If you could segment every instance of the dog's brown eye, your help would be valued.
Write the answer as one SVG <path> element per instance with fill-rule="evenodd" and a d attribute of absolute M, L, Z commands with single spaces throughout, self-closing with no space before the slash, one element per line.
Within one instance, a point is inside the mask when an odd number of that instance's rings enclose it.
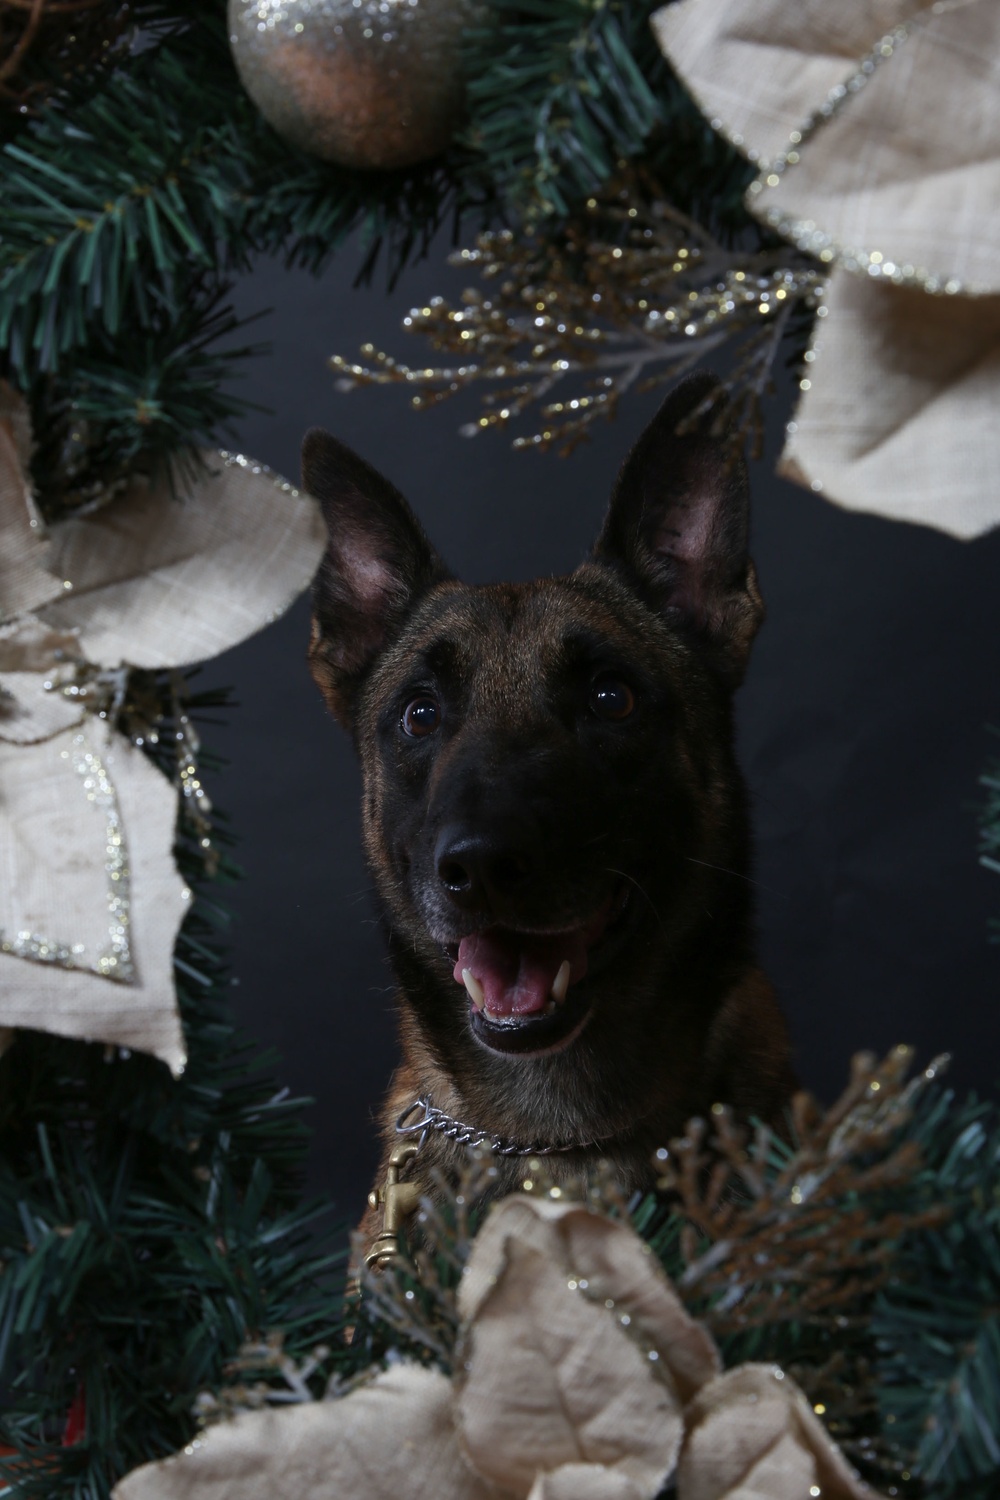
<path fill-rule="evenodd" d="M 635 705 L 634 695 L 630 687 L 622 680 L 611 677 L 601 677 L 592 686 L 589 700 L 592 711 L 600 718 L 607 720 L 618 721 L 626 718 L 633 712 Z"/>
<path fill-rule="evenodd" d="M 407 705 L 403 713 L 401 722 L 404 732 L 411 737 L 417 737 L 433 733 L 439 726 L 441 719 L 440 707 L 434 698 L 426 695 L 415 698 Z"/>

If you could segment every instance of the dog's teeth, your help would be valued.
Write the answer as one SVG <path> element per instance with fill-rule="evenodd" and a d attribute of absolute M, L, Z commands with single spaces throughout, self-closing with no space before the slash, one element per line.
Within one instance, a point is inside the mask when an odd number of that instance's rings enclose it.
<path fill-rule="evenodd" d="M 555 1013 L 557 1009 L 556 1001 L 550 999 L 543 1008 L 542 1015 L 551 1015 Z"/>
<path fill-rule="evenodd" d="M 465 967 L 462 971 L 462 979 L 471 1000 L 477 1010 L 484 1010 L 484 991 L 482 985 L 469 969 Z"/>
<path fill-rule="evenodd" d="M 561 1004 L 565 999 L 568 991 L 570 976 L 570 960 L 564 960 L 561 964 L 552 985 L 551 992 L 553 999 L 557 1004 Z"/>

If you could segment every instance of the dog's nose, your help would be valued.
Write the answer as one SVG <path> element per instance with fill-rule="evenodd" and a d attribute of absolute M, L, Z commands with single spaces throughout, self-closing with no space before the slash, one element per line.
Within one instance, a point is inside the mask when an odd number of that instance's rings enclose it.
<path fill-rule="evenodd" d="M 495 906 L 517 891 L 530 875 L 532 866 L 530 858 L 525 850 L 487 835 L 454 828 L 445 828 L 439 836 L 435 850 L 435 866 L 443 889 L 454 904 L 467 911 Z"/>

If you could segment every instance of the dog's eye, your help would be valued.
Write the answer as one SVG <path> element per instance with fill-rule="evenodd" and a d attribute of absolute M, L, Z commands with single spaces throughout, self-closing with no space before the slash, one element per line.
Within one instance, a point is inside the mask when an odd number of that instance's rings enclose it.
<path fill-rule="evenodd" d="M 406 707 L 401 718 L 401 725 L 405 733 L 413 738 L 433 733 L 438 727 L 441 721 L 441 710 L 435 699 L 426 694 L 413 699 Z"/>
<path fill-rule="evenodd" d="M 591 710 L 601 719 L 615 721 L 625 720 L 633 711 L 635 706 L 634 695 L 630 687 L 622 680 L 608 676 L 597 678 L 591 688 L 589 702 Z"/>

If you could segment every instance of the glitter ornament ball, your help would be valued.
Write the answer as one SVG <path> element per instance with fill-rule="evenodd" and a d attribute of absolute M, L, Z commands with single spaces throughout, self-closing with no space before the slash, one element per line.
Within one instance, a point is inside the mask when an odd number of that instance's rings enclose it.
<path fill-rule="evenodd" d="M 469 0 L 228 0 L 229 33 L 234 58 L 244 86 L 263 115 L 285 141 L 328 161 L 360 169 L 390 169 L 409 165 L 435 155 L 448 144 L 460 113 L 463 91 L 460 58 L 462 32 L 469 15 Z"/>

